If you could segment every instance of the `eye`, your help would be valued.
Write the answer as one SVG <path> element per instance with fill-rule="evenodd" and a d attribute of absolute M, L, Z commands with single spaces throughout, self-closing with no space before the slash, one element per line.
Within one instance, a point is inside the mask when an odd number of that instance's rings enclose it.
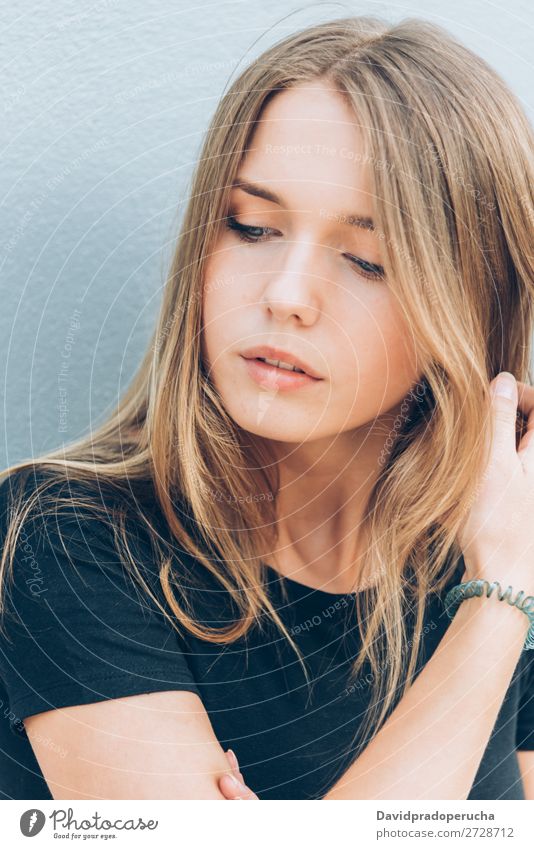
<path fill-rule="evenodd" d="M 264 241 L 269 232 L 274 233 L 278 232 L 272 229 L 258 226 L 244 225 L 238 222 L 234 216 L 230 215 L 226 217 L 226 225 L 230 230 L 235 231 L 237 235 L 242 241 L 249 242 L 255 242 Z"/>
<path fill-rule="evenodd" d="M 279 232 L 270 228 L 258 226 L 246 225 L 239 223 L 233 215 L 228 215 L 225 220 L 225 224 L 227 228 L 235 232 L 239 239 L 245 242 L 251 243 L 266 241 L 270 233 L 271 234 Z M 360 275 L 366 279 L 379 280 L 385 277 L 383 266 L 368 262 L 358 257 L 353 256 L 349 254 L 344 254 Z"/>
<path fill-rule="evenodd" d="M 376 280 L 385 278 L 385 274 L 383 266 L 367 262 L 367 261 L 349 254 L 346 254 L 347 257 L 357 268 L 358 273 L 367 278 Z"/>

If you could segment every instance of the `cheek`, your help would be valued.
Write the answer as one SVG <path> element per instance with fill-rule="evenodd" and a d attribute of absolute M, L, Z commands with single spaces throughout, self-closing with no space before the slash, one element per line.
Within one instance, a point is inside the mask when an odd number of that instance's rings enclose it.
<path fill-rule="evenodd" d="M 225 334 L 225 330 L 228 326 L 228 321 L 225 317 L 225 313 L 230 306 L 226 300 L 222 303 L 223 299 L 217 290 L 208 288 L 203 295 L 202 324 L 202 348 L 206 366 L 215 373 L 218 369 L 218 362 L 229 342 Z"/>
<path fill-rule="evenodd" d="M 238 282 L 239 278 L 232 274 L 228 264 L 212 261 L 206 266 L 202 298 L 202 351 L 205 362 L 211 369 L 214 377 L 221 372 L 221 364 L 229 350 L 235 350 L 240 344 L 239 333 L 235 331 L 240 325 L 241 308 L 243 304 L 243 293 Z"/>
<path fill-rule="evenodd" d="M 366 303 L 361 302 L 348 313 L 340 327 L 339 340 L 335 360 L 340 368 L 335 382 L 341 390 L 347 405 L 356 399 L 358 404 L 368 404 L 376 410 L 379 405 L 385 409 L 404 395 L 417 377 L 418 373 L 416 366 L 417 361 L 412 334 L 409 327 L 403 318 L 402 311 L 394 309 L 391 298 L 386 295 Z"/>

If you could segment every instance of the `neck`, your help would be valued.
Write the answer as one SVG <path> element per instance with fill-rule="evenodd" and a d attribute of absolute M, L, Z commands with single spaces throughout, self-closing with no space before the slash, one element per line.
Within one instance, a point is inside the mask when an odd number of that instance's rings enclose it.
<path fill-rule="evenodd" d="M 274 444 L 280 476 L 280 487 L 277 499 L 276 547 L 266 561 L 284 575 L 307 585 L 333 592 L 352 592 L 361 588 L 363 557 L 367 548 L 366 533 L 362 522 L 370 495 L 383 467 L 385 443 L 391 431 L 391 418 L 386 423 L 383 418 L 371 427 L 361 428 L 338 435 L 333 443 L 331 439 L 298 445 L 278 442 Z M 362 580 L 365 587 L 374 582 L 370 576 Z"/>

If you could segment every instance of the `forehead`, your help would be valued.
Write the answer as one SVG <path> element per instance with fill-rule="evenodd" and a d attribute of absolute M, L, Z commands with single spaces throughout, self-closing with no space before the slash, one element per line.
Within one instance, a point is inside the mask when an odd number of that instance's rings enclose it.
<path fill-rule="evenodd" d="M 328 83 L 315 81 L 276 93 L 262 111 L 249 142 L 249 146 L 239 171 L 239 179 L 264 183 L 283 196 L 294 208 L 315 206 L 321 202 L 323 206 L 335 209 L 356 204 L 358 208 L 372 214 L 372 184 L 357 115 L 339 92 Z"/>

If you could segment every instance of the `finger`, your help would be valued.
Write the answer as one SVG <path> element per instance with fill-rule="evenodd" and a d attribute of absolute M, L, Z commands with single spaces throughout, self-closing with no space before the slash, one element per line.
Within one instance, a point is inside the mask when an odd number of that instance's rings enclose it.
<path fill-rule="evenodd" d="M 228 749 L 226 753 L 232 769 L 233 774 L 245 785 L 245 781 L 243 776 L 240 771 L 237 757 L 232 749 Z"/>
<path fill-rule="evenodd" d="M 527 447 L 530 443 L 530 438 L 529 434 L 534 430 L 534 387 L 518 381 L 518 408 L 524 418 L 521 424 L 521 428 L 519 432 L 520 438 L 518 449 Z"/>
<path fill-rule="evenodd" d="M 517 451 L 519 457 L 523 459 L 534 457 L 534 424 L 528 428 L 526 432 L 521 439 Z"/>
<path fill-rule="evenodd" d="M 516 381 L 518 390 L 518 406 L 522 413 L 528 416 L 534 413 L 534 387 L 521 381 Z"/>
<path fill-rule="evenodd" d="M 518 393 L 517 380 L 508 372 L 501 372 L 490 383 L 492 411 L 495 426 L 494 437 L 493 454 L 507 452 L 512 449 L 515 455 L 516 441 L 516 418 L 518 399 Z"/>
<path fill-rule="evenodd" d="M 239 781 L 232 775 L 228 773 L 224 773 L 219 780 L 219 786 L 226 799 L 233 800 L 259 800 L 257 795 L 251 790 Z"/>

